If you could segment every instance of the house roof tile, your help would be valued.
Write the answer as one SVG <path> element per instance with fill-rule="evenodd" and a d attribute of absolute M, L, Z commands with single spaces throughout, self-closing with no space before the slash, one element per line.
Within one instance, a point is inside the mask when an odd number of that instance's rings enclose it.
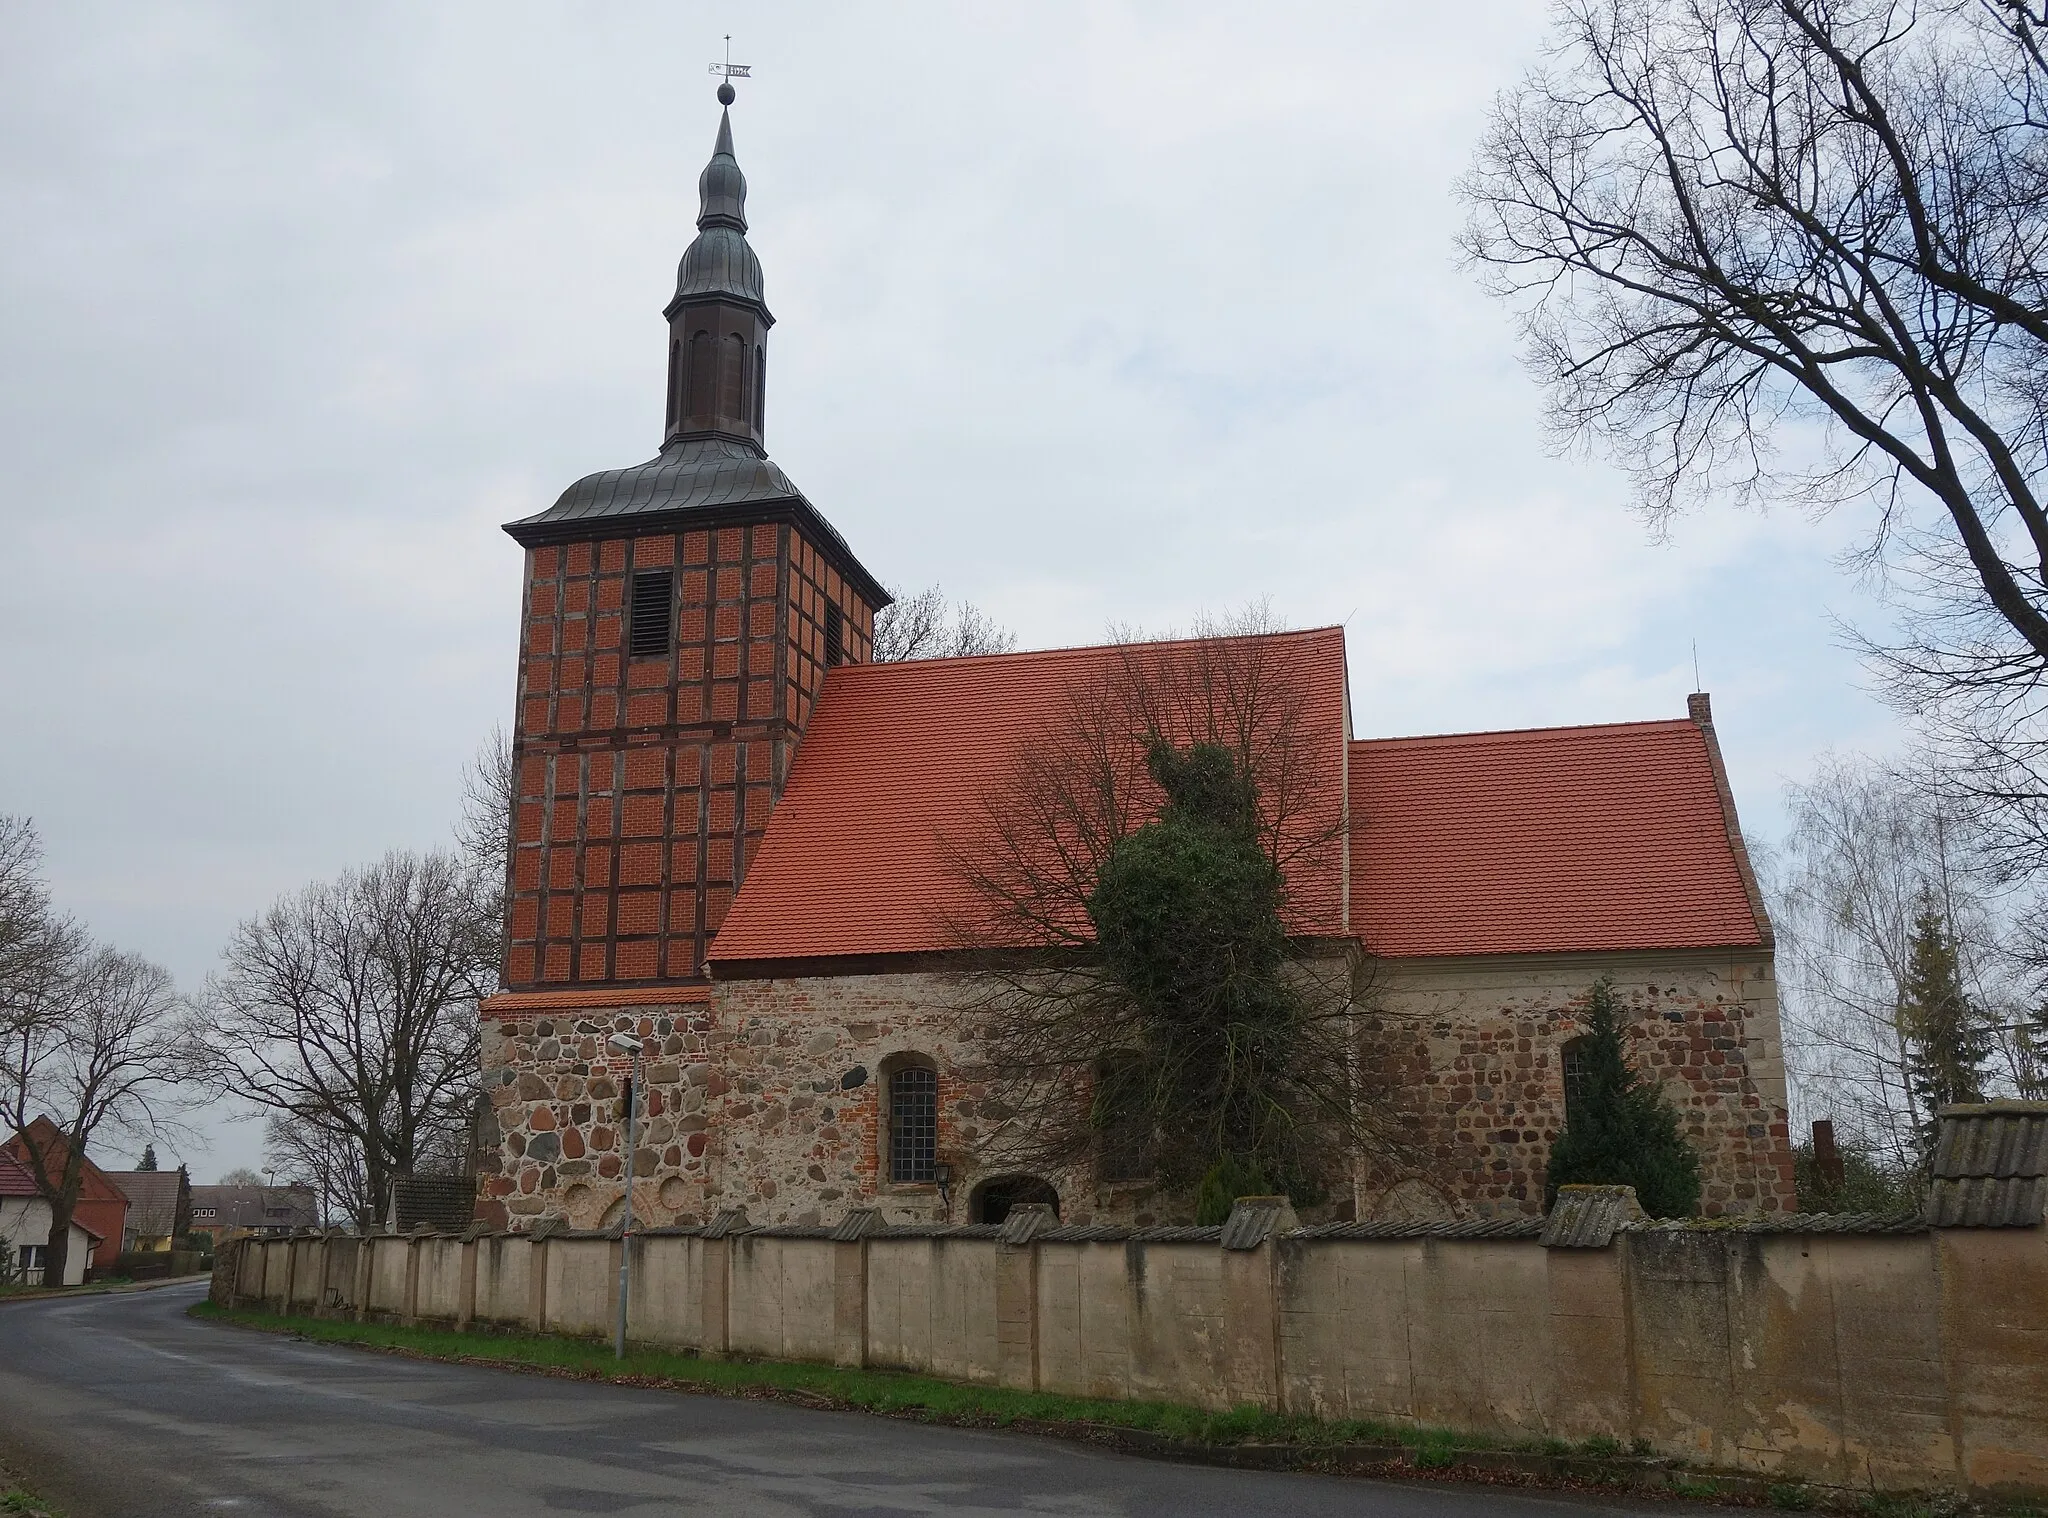
<path fill-rule="evenodd" d="M 33 1174 L 25 1167 L 4 1152 L 0 1152 L 0 1197 L 37 1197 L 39 1193 Z"/>
<path fill-rule="evenodd" d="M 1352 919 L 1368 950 L 1389 957 L 1762 945 L 1766 941 L 1738 863 L 1707 732 L 1692 719 L 1355 742 L 1350 747 Z"/>

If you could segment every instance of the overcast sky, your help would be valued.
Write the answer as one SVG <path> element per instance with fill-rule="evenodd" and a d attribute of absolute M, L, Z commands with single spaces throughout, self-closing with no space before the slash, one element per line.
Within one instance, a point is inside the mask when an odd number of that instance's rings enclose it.
<path fill-rule="evenodd" d="M 1889 747 L 1895 732 L 1828 620 L 1881 614 L 1833 564 L 1854 522 L 1715 510 L 1653 542 L 1604 460 L 1554 458 L 1506 316 L 1454 257 L 1455 191 L 1490 99 L 1539 56 L 1540 2 L 971 6 L 892 4 L 101 5 L 0 0 L 0 511 L 6 534 L 0 810 L 36 818 L 57 898 L 106 938 L 164 961 L 196 993 L 233 925 L 284 891 L 399 847 L 446 842 L 465 758 L 512 712 L 519 556 L 498 525 L 543 508 L 582 473 L 644 460 L 659 446 L 667 302 L 718 117 L 707 68 L 731 28 L 743 80 L 733 126 L 773 313 L 769 450 L 884 581 L 971 598 L 1033 646 L 1094 641 L 1112 621 L 1161 629 L 1263 595 L 1294 624 L 1345 623 L 1360 736 L 1680 716 L 1697 650 L 1748 827 L 1774 834 L 1781 788 L 1825 748 Z M 209 1116 L 199 1177 L 257 1158 L 257 1130 Z"/>

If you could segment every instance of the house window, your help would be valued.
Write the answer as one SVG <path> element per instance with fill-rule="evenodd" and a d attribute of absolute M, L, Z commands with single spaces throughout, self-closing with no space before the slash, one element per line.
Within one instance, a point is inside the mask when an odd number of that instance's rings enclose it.
<path fill-rule="evenodd" d="M 672 603 L 672 571 L 665 570 L 636 572 L 632 578 L 630 649 L 632 656 L 637 658 L 666 656 L 670 648 Z"/>
<path fill-rule="evenodd" d="M 1591 1037 L 1579 1037 L 1562 1045 L 1560 1059 L 1564 1090 L 1567 1127 L 1572 1123 L 1574 1114 L 1582 1100 L 1590 1073 Z"/>
<path fill-rule="evenodd" d="M 23 1285 L 42 1285 L 46 1262 L 46 1245 L 36 1244 L 24 1244 L 19 1246 L 16 1270 Z"/>
<path fill-rule="evenodd" d="M 894 1071 L 888 1079 L 889 1111 L 890 1180 L 895 1183 L 929 1183 L 935 1180 L 936 1146 L 937 1073 L 931 1066 L 907 1065 Z"/>
<path fill-rule="evenodd" d="M 842 612 L 837 605 L 828 605 L 826 609 L 825 626 L 825 662 L 828 667 L 835 666 L 844 660 L 844 624 Z"/>

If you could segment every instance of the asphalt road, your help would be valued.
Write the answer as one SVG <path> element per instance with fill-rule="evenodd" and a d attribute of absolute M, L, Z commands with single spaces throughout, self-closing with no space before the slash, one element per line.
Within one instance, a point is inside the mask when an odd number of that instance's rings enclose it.
<path fill-rule="evenodd" d="M 883 1515 L 1284 1515 L 1288 1518 L 1572 1518 L 1675 1511 L 1461 1487 L 1216 1470 L 1110 1455 L 1034 1437 L 933 1427 L 855 1414 L 616 1387 L 390 1357 L 203 1323 L 183 1315 L 204 1290 L 197 1284 L 144 1293 L 0 1305 L 0 1455 L 77 1518 L 178 1518 L 182 1515 L 512 1518 L 548 1514 L 820 1515 L 824 1518 L 879 1518 Z"/>

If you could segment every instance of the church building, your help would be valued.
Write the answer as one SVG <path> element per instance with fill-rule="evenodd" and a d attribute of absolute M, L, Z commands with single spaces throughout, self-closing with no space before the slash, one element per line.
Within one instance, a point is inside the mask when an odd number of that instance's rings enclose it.
<path fill-rule="evenodd" d="M 1050 1199 L 1068 1223 L 1178 1223 L 1186 1210 L 1126 1165 L 1080 1163 L 1046 1175 L 1007 1164 L 969 1010 L 979 969 L 959 855 L 1008 773 L 1083 693 L 1139 660 L 1180 658 L 1198 645 L 1110 646 L 888 663 L 869 659 L 884 585 L 765 451 L 769 313 L 727 111 L 699 183 L 700 215 L 668 307 L 664 437 L 655 459 L 580 479 L 548 509 L 505 528 L 525 551 L 505 989 L 482 1006 L 484 1079 L 499 1142 L 480 1179 L 479 1215 L 520 1228 L 552 1216 L 587 1229 L 616 1219 L 630 1168 L 641 1226 L 696 1222 L 741 1206 L 752 1223 L 832 1224 L 854 1207 L 878 1207 L 889 1221 L 988 1223 L 1016 1199 Z M 1398 1164 L 1361 1156 L 1327 1215 L 1365 1220 L 1490 1219 L 1542 1211 L 1546 1155 L 1569 1110 L 1588 987 L 1607 975 L 1628 1009 L 1631 1060 L 1665 1089 L 1702 1161 L 1704 1211 L 1732 1216 L 1794 1209 L 1770 925 L 1744 847 L 1705 694 L 1672 720 L 1409 738 L 1354 736 L 1341 628 L 1261 634 L 1244 643 L 1285 693 L 1306 767 L 1300 813 L 1332 841 L 1287 865 L 1289 931 L 1366 966 L 1356 1007 L 1402 1090 L 1415 1152 Z M 638 1146 L 626 1157 L 623 1095 L 632 1067 L 606 1046 L 617 1030 L 643 1041 Z"/>

